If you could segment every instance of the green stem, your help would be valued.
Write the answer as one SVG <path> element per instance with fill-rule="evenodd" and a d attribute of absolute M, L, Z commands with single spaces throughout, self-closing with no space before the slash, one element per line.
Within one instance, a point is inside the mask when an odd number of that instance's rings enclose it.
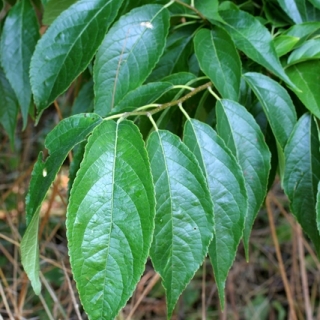
<path fill-rule="evenodd" d="M 174 1 L 184 6 L 197 13 L 197 15 L 201 17 L 203 20 L 207 20 L 206 19 L 202 14 L 202 13 L 198 11 L 195 7 L 183 2 L 184 1 L 178 0 L 176 0 Z"/>
<path fill-rule="evenodd" d="M 147 113 L 147 115 L 153 126 L 156 131 L 158 131 L 158 128 L 151 114 L 152 113 Z"/>
<path fill-rule="evenodd" d="M 179 89 L 177 88 L 186 89 L 192 91 L 196 88 L 191 87 L 187 85 L 176 85 L 171 88 L 172 89 Z"/>
<path fill-rule="evenodd" d="M 171 1 L 162 7 L 167 8 L 172 5 L 175 1 L 176 0 L 171 0 Z"/>
<path fill-rule="evenodd" d="M 146 109 L 153 107 L 159 107 L 162 105 L 160 104 L 150 104 L 143 106 L 136 109 L 136 111 L 138 111 Z"/>
<path fill-rule="evenodd" d="M 208 87 L 208 91 L 216 98 L 216 100 L 220 101 L 221 99 L 212 89 L 211 87 Z"/>
<path fill-rule="evenodd" d="M 178 105 L 180 109 L 187 119 L 188 120 L 190 120 L 190 118 L 188 114 L 185 110 L 182 105 L 182 103 L 178 103 L 180 104 Z"/>

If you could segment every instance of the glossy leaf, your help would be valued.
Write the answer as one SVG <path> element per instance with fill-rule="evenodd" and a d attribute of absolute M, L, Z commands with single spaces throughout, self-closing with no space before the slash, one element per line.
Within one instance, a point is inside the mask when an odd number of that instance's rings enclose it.
<path fill-rule="evenodd" d="M 210 198 L 210 194 L 203 174 L 195 157 L 187 147 L 182 143 L 178 137 L 167 131 L 162 130 L 151 133 L 147 144 L 156 195 L 156 221 L 154 237 L 150 253 L 154 268 L 161 276 L 163 285 L 166 291 L 167 307 L 167 315 L 169 319 L 179 297 L 198 269 L 207 253 L 209 244 L 213 235 L 213 205 Z"/>
<path fill-rule="evenodd" d="M 320 118 L 320 84 L 319 80 L 320 68 L 320 61 L 308 61 L 290 66 L 287 70 L 287 74 L 299 90 L 292 89 L 295 93 L 303 103 L 307 109 L 311 111 L 314 115 Z"/>
<path fill-rule="evenodd" d="M 268 121 L 272 129 L 274 135 L 283 150 L 296 122 L 297 118 L 294 105 L 287 91 L 277 82 L 262 74 L 256 73 L 246 73 L 244 77 L 259 100 L 268 119 Z"/>
<path fill-rule="evenodd" d="M 148 82 L 153 81 L 157 81 L 161 80 L 165 77 L 177 72 L 184 72 L 188 71 L 188 61 L 191 50 L 192 41 L 191 41 L 195 31 L 196 30 L 194 26 L 189 26 L 182 28 L 180 28 L 176 31 L 168 36 L 166 46 L 164 52 L 159 61 L 150 75 L 147 80 Z"/>
<path fill-rule="evenodd" d="M 292 212 L 300 224 L 315 246 L 318 255 L 320 255 L 320 236 L 318 228 L 317 230 L 316 211 L 317 187 L 320 180 L 320 147 L 317 129 L 315 122 L 310 114 L 305 114 L 300 119 L 296 125 L 285 149 L 285 167 L 283 185 L 285 191 L 290 201 L 290 207 Z"/>
<path fill-rule="evenodd" d="M 284 71 L 277 56 L 272 39 L 271 35 L 267 29 L 253 16 L 241 10 L 228 10 L 219 12 L 225 22 L 224 26 L 231 36 L 236 46 L 242 51 L 251 59 L 260 64 L 266 68 L 288 84 L 294 87 L 294 86 Z"/>
<path fill-rule="evenodd" d="M 196 9 L 198 10 L 211 22 L 217 21 L 221 21 L 222 20 L 219 14 L 219 1 L 217 0 L 195 0 L 194 3 Z"/>
<path fill-rule="evenodd" d="M 104 121 L 94 130 L 88 141 L 82 163 L 72 187 L 67 216 L 67 232 L 72 269 L 82 303 L 90 319 L 114 319 L 130 297 L 144 270 L 152 239 L 154 225 L 155 205 L 154 192 L 149 163 L 143 140 L 138 128 L 131 122 L 125 120 L 119 123 L 111 121 Z"/>
<path fill-rule="evenodd" d="M 45 145 L 49 152 L 49 156 L 44 162 L 42 151 L 39 155 L 33 170 L 30 183 L 29 190 L 26 200 L 27 225 L 31 220 L 33 215 L 37 213 L 45 197 L 48 190 L 55 178 L 61 166 L 69 153 L 75 145 L 86 139 L 87 135 L 103 120 L 98 115 L 94 114 L 80 114 L 65 119 L 58 124 L 47 136 L 45 141 Z"/>
<path fill-rule="evenodd" d="M 320 9 L 320 0 L 309 0 L 316 8 Z"/>
<path fill-rule="evenodd" d="M 31 89 L 29 77 L 29 70 L 31 57 L 39 37 L 39 28 L 35 12 L 29 0 L 24 0 L 17 3 L 9 12 L 4 24 L 1 40 L 1 63 L 5 72 L 6 76 L 10 83 L 14 91 L 19 102 L 23 119 L 23 127 L 25 128 L 27 121 L 29 108 L 31 101 Z"/>
<path fill-rule="evenodd" d="M 55 19 L 64 11 L 67 9 L 76 2 L 79 0 L 49 0 L 47 4 L 46 4 L 44 8 L 44 12 L 42 21 L 44 25 L 48 25 L 52 24 Z"/>
<path fill-rule="evenodd" d="M 279 57 L 280 57 L 286 54 L 292 50 L 298 42 L 300 39 L 297 37 L 295 37 L 287 35 L 281 35 L 273 39 L 275 47 L 276 52 L 278 56 Z"/>
<path fill-rule="evenodd" d="M 82 0 L 77 2 L 62 13 L 48 29 L 38 43 L 34 54 L 32 58 L 30 71 L 31 85 L 35 101 L 40 114 L 47 107 L 61 94 L 69 87 L 72 82 L 88 65 L 102 41 L 108 28 L 115 18 L 123 0 L 114 1 L 112 0 Z"/>
<path fill-rule="evenodd" d="M 249 239 L 253 223 L 266 195 L 270 168 L 270 160 L 271 156 L 260 128 L 250 113 L 242 105 L 230 100 L 222 100 L 217 102 L 216 108 L 217 118 L 217 129 L 219 134 L 238 161 L 243 171 L 248 199 L 248 209 L 246 217 L 244 233 L 244 242 L 247 260 L 249 257 Z"/>
<path fill-rule="evenodd" d="M 136 89 L 129 92 L 117 105 L 113 110 L 113 112 L 127 111 L 131 111 L 137 108 L 153 103 L 157 100 L 171 88 L 172 88 L 172 84 L 169 82 L 153 82 L 155 83 L 150 83 L 141 86 Z"/>
<path fill-rule="evenodd" d="M 87 142 L 88 141 L 84 140 L 76 146 L 75 147 L 73 150 L 73 156 L 72 161 L 69 168 L 69 172 L 68 191 L 68 198 L 69 198 L 73 183 L 77 173 L 80 167 L 81 163 L 83 159 L 85 148 Z"/>
<path fill-rule="evenodd" d="M 241 62 L 237 51 L 230 36 L 222 28 L 215 27 L 213 30 L 201 29 L 196 35 L 194 39 L 195 48 L 195 52 L 202 70 L 211 80 L 222 96 L 222 97 L 237 101 L 239 98 L 241 75 Z"/>
<path fill-rule="evenodd" d="M 284 12 L 297 24 L 307 21 L 307 14 L 306 9 L 305 0 L 277 0 Z"/>
<path fill-rule="evenodd" d="M 296 46 L 302 45 L 304 41 L 314 33 L 318 31 L 320 28 L 320 22 L 305 22 L 303 23 L 294 25 L 282 34 L 286 35 L 296 37 L 300 39 Z"/>
<path fill-rule="evenodd" d="M 1 68 L 0 69 L 0 95 L 1 99 L 0 100 L 0 122 L 4 128 L 8 135 L 10 139 L 12 149 L 14 145 L 14 138 L 17 121 L 17 117 L 19 109 L 19 105 L 17 99 L 13 90 L 10 84 Z"/>
<path fill-rule="evenodd" d="M 313 39 L 307 41 L 300 47 L 291 53 L 288 59 L 288 64 L 294 64 L 308 60 L 320 59 L 320 39 Z"/>
<path fill-rule="evenodd" d="M 168 10 L 159 5 L 147 5 L 134 9 L 128 14 L 122 17 L 110 30 L 106 36 L 97 54 L 94 69 L 95 112 L 103 116 L 107 115 L 129 92 L 139 87 L 146 79 L 158 61 L 163 52 L 165 46 L 169 25 L 169 15 Z"/>
<path fill-rule="evenodd" d="M 196 157 L 205 175 L 214 206 L 215 233 L 209 249 L 209 253 L 213 268 L 222 307 L 223 309 L 225 299 L 224 290 L 225 284 L 229 270 L 233 263 L 239 242 L 242 237 L 247 209 L 247 198 L 244 179 L 241 169 L 235 158 L 226 146 L 223 141 L 210 126 L 196 120 L 187 120 L 184 132 L 184 142 Z"/>

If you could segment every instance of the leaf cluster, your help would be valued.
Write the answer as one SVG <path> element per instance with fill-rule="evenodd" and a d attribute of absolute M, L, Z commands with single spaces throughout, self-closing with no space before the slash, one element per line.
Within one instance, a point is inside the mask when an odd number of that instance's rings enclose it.
<path fill-rule="evenodd" d="M 319 126 L 320 112 L 320 49 L 318 36 L 320 28 L 320 2 L 315 0 L 273 1 L 248 1 L 238 5 L 231 1 L 203 0 L 182 1 L 62 0 L 37 1 L 21 0 L 3 7 L 5 18 L 1 25 L 0 120 L 13 145 L 18 115 L 22 117 L 24 128 L 30 118 L 38 123 L 43 112 L 76 86 L 79 90 L 66 117 L 47 135 L 45 145 L 49 154 L 45 160 L 41 152 L 33 170 L 26 202 L 27 229 L 21 243 L 22 263 L 36 293 L 40 294 L 38 232 L 40 207 L 52 183 L 69 153 L 73 153 L 73 161 L 70 166 L 70 193 L 66 224 L 70 261 L 82 304 L 90 319 L 114 319 L 131 296 L 150 257 L 155 270 L 160 274 L 166 293 L 168 319 L 172 316 L 177 300 L 208 254 L 211 261 L 222 307 L 225 283 L 241 240 L 249 260 L 249 243 L 252 226 L 277 172 L 290 203 L 292 213 L 312 242 L 316 251 L 320 256 L 320 154 Z M 40 25 L 48 26 L 40 37 Z"/>

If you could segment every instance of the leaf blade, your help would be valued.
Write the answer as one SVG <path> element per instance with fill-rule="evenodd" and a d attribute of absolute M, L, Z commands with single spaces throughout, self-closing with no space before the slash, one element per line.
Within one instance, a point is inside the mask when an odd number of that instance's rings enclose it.
<path fill-rule="evenodd" d="M 285 149 L 285 168 L 283 182 L 283 188 L 290 201 L 290 206 L 291 210 L 306 233 L 315 245 L 318 255 L 320 255 L 320 236 L 316 220 L 316 206 L 317 186 L 320 179 L 320 165 L 319 161 L 320 157 L 319 142 L 318 134 L 315 122 L 310 114 L 306 113 L 301 117 L 296 125 Z"/>
<path fill-rule="evenodd" d="M 13 149 L 14 143 L 14 138 L 17 121 L 17 117 L 19 108 L 19 105 L 17 99 L 13 90 L 2 69 L 0 67 L 0 96 L 3 97 L 0 101 L 0 122 L 9 136 L 11 146 Z"/>
<path fill-rule="evenodd" d="M 301 62 L 308 60 L 319 59 L 320 57 L 320 51 L 319 47 L 320 43 L 320 39 L 310 39 L 312 40 L 307 40 L 302 46 L 293 51 L 290 55 L 288 59 L 288 63 L 289 65 Z"/>
<path fill-rule="evenodd" d="M 89 316 L 93 319 L 113 319 L 130 297 L 144 269 L 152 239 L 154 223 L 155 206 L 154 193 L 150 169 L 147 155 L 141 135 L 137 127 L 131 122 L 125 120 L 119 123 L 111 121 L 104 121 L 94 130 L 88 141 L 85 152 L 84 159 L 72 187 L 67 217 L 67 231 L 72 269 L 83 305 Z"/>
<path fill-rule="evenodd" d="M 160 130 L 152 133 L 148 139 L 147 148 L 150 160 L 156 195 L 156 221 L 154 237 L 150 252 L 151 259 L 155 269 L 160 275 L 163 280 L 163 285 L 166 289 L 167 307 L 167 317 L 170 318 L 178 298 L 202 262 L 207 252 L 213 233 L 213 207 L 203 174 L 194 156 L 186 146 L 180 141 L 178 137 L 167 131 Z M 188 198 L 188 203 L 183 200 Z"/>
<path fill-rule="evenodd" d="M 169 91 L 172 86 L 172 84 L 168 82 L 152 82 L 141 86 L 131 91 L 117 104 L 113 110 L 113 112 L 127 111 L 131 111 L 137 108 L 153 103 L 157 100 L 168 91 Z"/>
<path fill-rule="evenodd" d="M 258 98 L 263 108 L 273 132 L 282 149 L 284 149 L 285 145 L 287 142 L 295 124 L 296 124 L 297 118 L 294 105 L 288 93 L 280 84 L 268 77 L 258 73 L 251 72 L 244 74 L 244 78 L 250 86 Z"/>
<path fill-rule="evenodd" d="M 223 310 L 225 297 L 224 290 L 225 284 L 229 270 L 234 260 L 238 245 L 242 236 L 247 208 L 247 198 L 244 179 L 241 169 L 230 150 L 228 150 L 223 141 L 215 132 L 211 127 L 199 121 L 191 119 L 186 122 L 184 133 L 184 141 L 191 151 L 195 154 L 204 173 L 206 178 L 214 206 L 215 226 L 215 234 L 209 248 L 209 254 L 213 267 L 221 304 Z"/>
<path fill-rule="evenodd" d="M 297 0 L 277 0 L 281 7 L 288 16 L 297 24 L 307 21 L 307 14 L 306 10 L 305 1 Z"/>
<path fill-rule="evenodd" d="M 38 43 L 34 54 L 31 61 L 30 71 L 31 85 L 34 96 L 35 102 L 40 113 L 52 103 L 59 95 L 65 91 L 76 77 L 86 68 L 102 41 L 106 31 L 115 18 L 123 0 L 116 1 L 110 0 L 81 0 L 72 5 L 59 16 L 48 29 Z"/>
<path fill-rule="evenodd" d="M 232 100 L 238 101 L 239 97 L 241 76 L 241 62 L 233 42 L 227 32 L 217 27 L 212 30 L 202 29 L 198 31 L 194 39 L 195 48 L 195 52 L 202 70 L 212 81 L 219 91 L 223 98 L 228 98 Z"/>
<path fill-rule="evenodd" d="M 285 73 L 277 56 L 272 39 L 271 35 L 269 32 L 256 18 L 245 12 L 240 10 L 223 10 L 219 13 L 225 22 L 224 27 L 229 33 L 237 47 L 246 54 L 249 58 L 265 67 L 291 86 L 295 86 Z"/>
<path fill-rule="evenodd" d="M 12 7 L 4 23 L 1 41 L 1 62 L 7 78 L 11 85 L 19 102 L 23 119 L 23 127 L 26 128 L 28 113 L 31 101 L 31 89 L 29 77 L 29 70 L 31 57 L 39 37 L 39 28 L 37 18 L 34 10 L 29 0 L 24 0 L 17 3 Z"/>
<path fill-rule="evenodd" d="M 94 67 L 95 112 L 103 116 L 107 115 L 119 102 L 126 94 L 140 86 L 148 76 L 159 59 L 164 49 L 169 26 L 169 15 L 168 10 L 159 5 L 147 5 L 134 9 L 128 14 L 124 16 L 110 29 L 97 53 L 96 60 Z"/>
<path fill-rule="evenodd" d="M 63 162 L 69 153 L 75 145 L 86 139 L 86 136 L 91 133 L 94 127 L 99 124 L 102 120 L 97 114 L 79 114 L 65 119 L 58 124 L 47 136 L 45 141 L 45 145 L 50 154 L 44 163 L 42 160 L 42 153 L 39 154 L 38 159 L 34 167 L 31 177 L 30 185 L 26 200 L 26 214 L 27 224 L 32 220 L 33 215 L 37 213 L 44 199 L 46 194 Z"/>
<path fill-rule="evenodd" d="M 219 134 L 237 159 L 242 169 L 244 176 L 248 199 L 248 208 L 243 236 L 247 259 L 248 259 L 249 241 L 252 225 L 265 197 L 268 183 L 268 177 L 270 169 L 270 160 L 271 156 L 260 128 L 250 113 L 241 105 L 231 100 L 222 100 L 217 102 L 216 108 L 217 116 L 217 129 Z"/>
<path fill-rule="evenodd" d="M 320 70 L 320 61 L 305 61 L 291 66 L 287 69 L 287 73 L 290 78 L 299 90 L 293 89 L 293 90 L 300 100 L 302 101 L 306 108 L 318 118 L 320 119 L 320 84 L 318 80 L 317 81 Z"/>

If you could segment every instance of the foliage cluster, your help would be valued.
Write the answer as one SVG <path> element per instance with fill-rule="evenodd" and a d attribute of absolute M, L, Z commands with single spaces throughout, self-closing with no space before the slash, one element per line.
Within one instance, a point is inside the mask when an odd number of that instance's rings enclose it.
<path fill-rule="evenodd" d="M 224 302 L 224 286 L 239 244 L 242 238 L 248 260 L 250 234 L 256 215 L 277 172 L 290 203 L 292 212 L 320 255 L 320 149 L 319 130 L 320 108 L 320 41 L 320 1 L 314 0 L 232 2 L 213 0 L 174 1 L 154 0 L 125 1 L 121 0 L 58 0 L 40 1 L 21 0 L 5 6 L 6 18 L 1 26 L 0 121 L 8 134 L 13 147 L 18 114 L 22 117 L 24 128 L 30 116 L 38 122 L 44 110 L 53 104 L 57 105 L 69 88 L 81 88 L 69 114 L 47 135 L 45 145 L 49 154 L 45 160 L 41 152 L 34 167 L 26 202 L 27 229 L 21 244 L 22 263 L 36 293 L 40 293 L 38 237 L 39 211 L 46 194 L 68 154 L 73 153 L 70 169 L 70 195 L 67 213 L 67 233 L 70 261 L 82 304 L 91 319 L 113 319 L 131 296 L 149 256 L 166 289 L 167 313 L 169 319 L 180 295 L 208 254 L 212 264 L 222 306 Z M 38 13 L 42 14 L 42 24 L 50 25 L 40 38 Z"/>

